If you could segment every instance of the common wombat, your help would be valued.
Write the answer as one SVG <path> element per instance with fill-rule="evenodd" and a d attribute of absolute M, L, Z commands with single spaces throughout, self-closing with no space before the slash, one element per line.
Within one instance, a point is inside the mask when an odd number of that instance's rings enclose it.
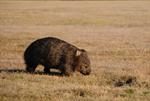
<path fill-rule="evenodd" d="M 51 68 L 58 69 L 60 70 L 62 74 L 67 75 L 67 76 L 72 75 L 73 72 L 77 71 L 85 75 L 89 75 L 91 72 L 90 61 L 86 51 L 84 49 L 80 49 L 64 41 L 57 38 L 51 37 L 47 37 L 45 38 L 39 39 L 31 43 L 27 48 L 24 53 L 24 58 L 26 66 L 26 70 L 31 73 L 35 71 L 36 68 L 39 64 L 44 66 L 44 72 L 49 73 Z"/>

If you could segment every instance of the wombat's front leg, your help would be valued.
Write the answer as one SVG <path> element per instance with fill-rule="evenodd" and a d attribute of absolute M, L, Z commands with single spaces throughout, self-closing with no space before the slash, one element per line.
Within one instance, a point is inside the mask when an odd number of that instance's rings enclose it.
<path fill-rule="evenodd" d="M 70 76 L 73 75 L 73 70 L 71 65 L 70 64 L 66 64 L 65 63 L 64 68 L 62 72 L 62 74 L 66 76 Z"/>

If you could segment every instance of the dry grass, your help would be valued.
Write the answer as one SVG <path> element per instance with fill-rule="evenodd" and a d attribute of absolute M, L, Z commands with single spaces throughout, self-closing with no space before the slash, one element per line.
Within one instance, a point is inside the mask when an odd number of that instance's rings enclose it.
<path fill-rule="evenodd" d="M 18 1 L 8 2 L 0 1 L 0 101 L 29 101 L 34 100 L 73 101 L 145 101 L 150 101 L 150 5 L 149 1 L 88 1 L 83 2 L 75 1 L 76 2 L 66 1 L 46 2 L 38 1 L 34 2 L 30 1 Z M 92 74 L 88 76 L 83 76 L 77 73 L 72 77 L 63 77 L 56 75 L 46 75 L 42 73 L 42 66 L 37 67 L 38 72 L 34 74 L 27 74 L 24 70 L 25 67 L 23 59 L 23 53 L 25 49 L 30 43 L 38 38 L 45 37 L 47 36 L 54 36 L 65 40 L 77 46 L 87 50 L 91 59 L 92 65 Z"/>

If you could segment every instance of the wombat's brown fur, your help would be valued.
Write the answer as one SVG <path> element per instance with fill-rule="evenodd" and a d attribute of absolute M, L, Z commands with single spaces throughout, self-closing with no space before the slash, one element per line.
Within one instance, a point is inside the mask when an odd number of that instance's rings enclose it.
<path fill-rule="evenodd" d="M 82 49 L 80 49 L 64 41 L 57 38 L 51 37 L 47 37 L 45 38 L 39 39 L 30 44 L 27 49 L 26 49 L 24 54 L 24 58 L 26 65 L 26 70 L 29 72 L 34 72 L 37 66 L 38 65 L 40 64 L 44 66 L 44 72 L 46 72 L 46 73 L 50 72 L 50 68 L 58 69 L 60 70 L 62 74 L 67 75 L 72 75 L 73 72 L 78 71 L 83 74 L 85 75 L 89 75 L 91 72 L 90 61 L 89 59 L 86 51 Z"/>

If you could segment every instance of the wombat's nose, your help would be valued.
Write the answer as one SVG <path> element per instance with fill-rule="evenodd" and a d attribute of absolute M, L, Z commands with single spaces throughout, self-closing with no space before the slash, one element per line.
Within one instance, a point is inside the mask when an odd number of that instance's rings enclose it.
<path fill-rule="evenodd" d="M 80 72 L 84 75 L 89 75 L 91 73 L 89 72 Z"/>
<path fill-rule="evenodd" d="M 91 72 L 87 72 L 86 75 L 89 75 L 90 73 Z"/>
<path fill-rule="evenodd" d="M 87 74 L 84 75 L 89 75 L 91 72 L 91 70 L 85 73 Z"/>

